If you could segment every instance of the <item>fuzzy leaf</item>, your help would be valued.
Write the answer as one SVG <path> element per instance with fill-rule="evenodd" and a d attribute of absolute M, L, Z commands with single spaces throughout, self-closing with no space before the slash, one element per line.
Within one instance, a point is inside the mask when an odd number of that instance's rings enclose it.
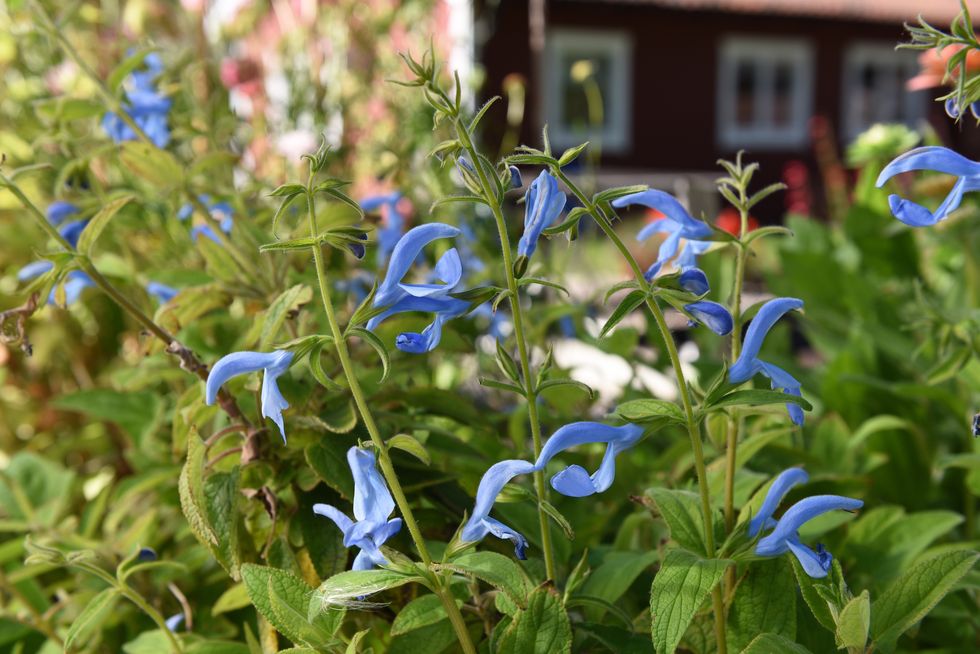
<path fill-rule="evenodd" d="M 707 596 L 723 577 L 725 571 L 732 561 L 724 559 L 704 559 L 686 550 L 670 549 L 665 556 L 660 570 L 654 579 L 651 589 L 650 608 L 653 620 L 652 627 L 653 643 L 658 654 L 665 654 L 674 652 L 694 616 Z"/>

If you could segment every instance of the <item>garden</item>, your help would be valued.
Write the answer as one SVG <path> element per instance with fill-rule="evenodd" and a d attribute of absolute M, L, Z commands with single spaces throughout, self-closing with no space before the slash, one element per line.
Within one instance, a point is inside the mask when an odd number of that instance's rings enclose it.
<path fill-rule="evenodd" d="M 601 142 L 554 148 L 548 127 L 521 141 L 521 92 L 485 98 L 453 67 L 441 2 L 207 2 L 7 0 L 0 16 L 0 652 L 157 654 L 471 653 L 772 654 L 968 653 L 980 649 L 980 536 L 980 165 L 924 127 L 880 123 L 858 135 L 824 171 L 821 202 L 784 202 L 799 188 L 764 181 L 750 148 L 717 161 L 713 194 L 723 211 L 707 216 L 656 184 L 600 184 Z M 958 130 L 976 129 L 980 119 L 980 47 L 966 3 L 952 25 L 908 24 L 900 47 L 941 54 L 944 87 L 932 94 Z M 766 202 L 784 207 L 774 219 L 756 216 Z"/>

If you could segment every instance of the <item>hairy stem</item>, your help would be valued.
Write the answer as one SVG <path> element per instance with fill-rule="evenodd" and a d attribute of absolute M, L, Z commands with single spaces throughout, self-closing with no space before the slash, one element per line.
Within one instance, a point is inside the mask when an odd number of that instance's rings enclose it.
<path fill-rule="evenodd" d="M 514 332 L 517 343 L 522 375 L 524 381 L 535 460 L 540 456 L 542 448 L 542 436 L 537 404 L 538 395 L 531 369 L 526 336 L 524 326 L 524 318 L 513 268 L 513 257 L 505 219 L 495 190 L 487 177 L 466 127 L 457 118 L 456 125 L 457 133 L 465 137 L 466 149 L 472 161 L 486 201 L 494 215 L 500 243 L 514 325 Z M 543 470 L 533 472 L 534 487 L 539 504 L 538 512 L 542 549 L 547 579 L 556 579 L 556 572 L 549 519 L 540 503 L 548 501 L 548 489 L 545 483 Z"/>
<path fill-rule="evenodd" d="M 335 348 L 359 414 L 378 453 L 378 459 L 382 473 L 388 485 L 423 563 L 428 571 L 433 561 L 393 466 L 387 446 L 381 435 L 354 370 L 348 347 L 333 306 L 321 246 L 315 243 L 312 248 L 321 299 L 334 342 Z M 472 654 L 476 652 L 463 618 L 452 595 L 439 575 L 435 575 L 433 589 L 443 603 L 463 650 L 467 654 Z M 314 239 L 319 233 L 316 217 L 311 173 L 306 192 L 310 232 Z"/>
<path fill-rule="evenodd" d="M 666 346 L 675 375 L 682 403 L 696 469 L 705 535 L 707 555 L 711 557 L 715 556 L 714 530 L 705 462 L 700 430 L 696 419 L 689 389 L 686 382 L 675 342 L 664 317 L 663 311 L 655 299 L 648 294 L 646 304 L 656 323 Z M 641 267 L 613 228 L 609 217 L 564 174 L 558 166 L 552 168 L 552 173 L 568 187 L 593 217 L 600 228 L 621 254 L 629 266 L 641 290 L 648 293 L 651 285 L 646 280 Z M 716 587 L 712 592 L 712 598 L 718 654 L 727 654 L 725 612 L 721 587 Z"/>

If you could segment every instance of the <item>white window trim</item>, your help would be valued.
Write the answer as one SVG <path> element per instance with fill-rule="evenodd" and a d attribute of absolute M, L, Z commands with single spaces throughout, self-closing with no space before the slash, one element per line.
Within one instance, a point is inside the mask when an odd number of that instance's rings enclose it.
<path fill-rule="evenodd" d="M 544 115 L 549 129 L 549 136 L 555 148 L 565 148 L 577 145 L 586 140 L 599 140 L 603 152 L 620 153 L 629 152 L 632 134 L 632 41 L 628 33 L 620 31 L 555 28 L 548 31 L 546 40 L 544 73 L 543 78 Z M 557 74 L 565 52 L 579 50 L 602 50 L 611 54 L 615 65 L 610 70 L 610 97 L 603 97 L 603 109 L 609 123 L 597 134 L 590 131 L 584 133 L 568 129 L 564 122 L 561 87 L 562 75 Z"/>
<path fill-rule="evenodd" d="M 841 106 L 841 121 L 842 135 L 846 141 L 852 140 L 871 126 L 860 121 L 853 110 L 854 104 L 848 101 L 855 97 L 859 81 L 860 67 L 868 63 L 885 67 L 893 67 L 899 64 L 904 64 L 909 79 L 919 71 L 919 64 L 914 53 L 902 50 L 898 52 L 891 43 L 863 41 L 852 44 L 847 47 L 843 60 Z M 904 118 L 897 118 L 891 122 L 901 122 L 913 128 L 921 121 L 926 119 L 928 101 L 925 92 L 906 92 L 901 94 Z"/>
<path fill-rule="evenodd" d="M 808 143 L 808 123 L 813 113 L 814 55 L 812 44 L 805 40 L 747 36 L 733 36 L 723 40 L 718 49 L 716 123 L 719 144 L 727 148 L 748 147 L 761 147 L 777 150 L 798 149 Z M 749 127 L 736 124 L 737 80 L 737 62 L 744 58 L 786 61 L 794 66 L 794 84 L 799 90 L 793 94 L 789 125 L 780 128 L 765 124 Z M 772 67 L 766 67 L 761 82 L 762 93 L 759 105 L 766 112 L 771 111 Z"/>

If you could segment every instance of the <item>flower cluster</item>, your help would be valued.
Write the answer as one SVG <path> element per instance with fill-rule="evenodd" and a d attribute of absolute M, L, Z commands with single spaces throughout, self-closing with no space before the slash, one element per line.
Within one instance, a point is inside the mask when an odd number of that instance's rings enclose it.
<path fill-rule="evenodd" d="M 124 111 L 157 147 L 164 148 L 170 141 L 170 130 L 168 124 L 168 114 L 172 104 L 171 99 L 162 94 L 156 87 L 156 80 L 163 71 L 163 64 L 158 54 L 151 53 L 143 60 L 147 70 L 131 72 L 124 83 L 127 102 L 122 105 Z M 119 115 L 110 112 L 105 114 L 102 121 L 103 130 L 116 142 L 137 140 L 137 135 L 130 125 Z"/>

